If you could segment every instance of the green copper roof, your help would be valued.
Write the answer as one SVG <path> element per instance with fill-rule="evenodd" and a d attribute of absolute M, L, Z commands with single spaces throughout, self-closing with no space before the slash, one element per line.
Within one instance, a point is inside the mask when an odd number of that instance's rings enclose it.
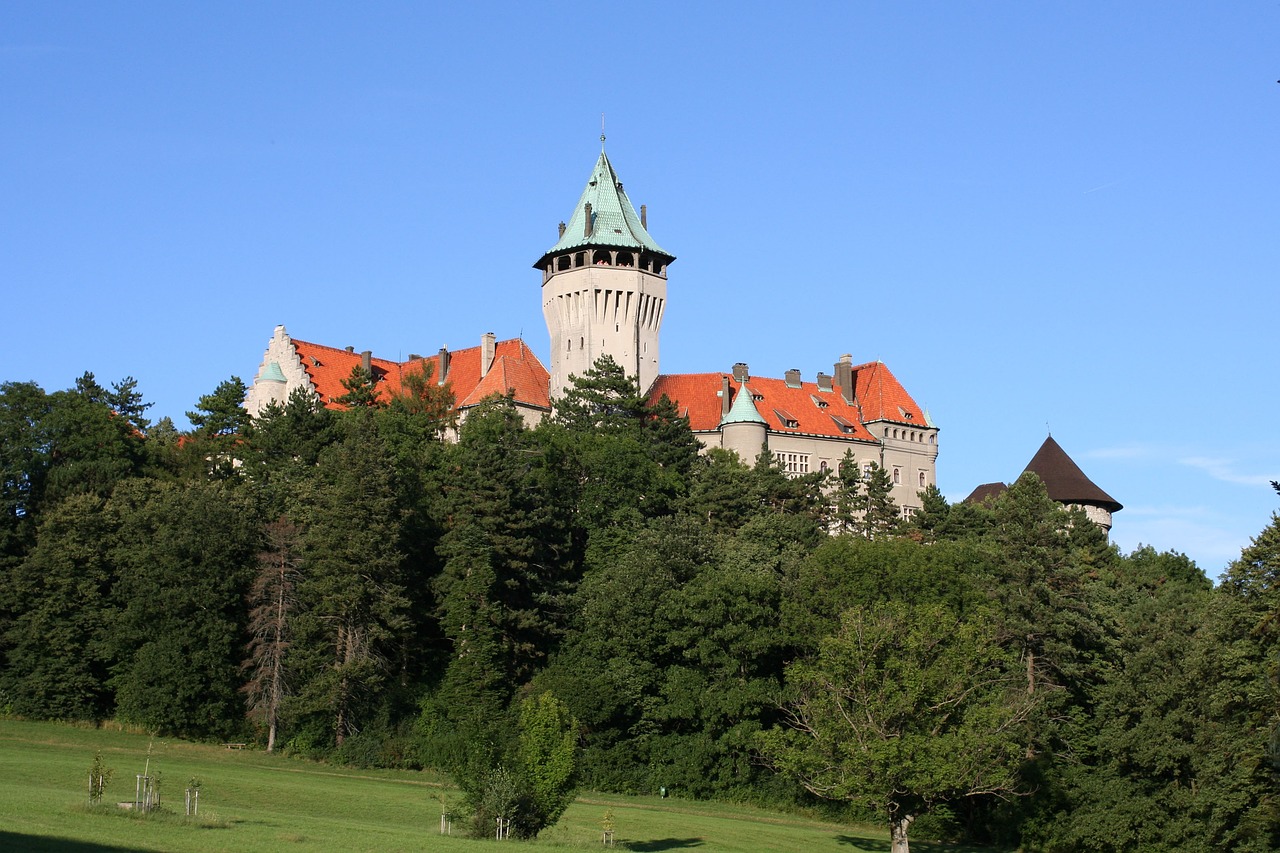
<path fill-rule="evenodd" d="M 628 198 L 606 154 L 603 149 L 561 239 L 544 256 L 588 246 L 643 249 L 674 259 L 672 255 L 657 244 L 642 225 L 640 218 Z M 593 225 L 591 236 L 586 235 L 585 206 L 591 204 Z"/>
<path fill-rule="evenodd" d="M 752 393 L 745 383 L 741 383 L 737 393 L 728 412 L 722 420 L 720 426 L 733 423 L 759 423 L 767 426 L 767 422 L 755 406 Z"/>
<path fill-rule="evenodd" d="M 277 362 L 271 360 L 258 378 L 258 381 L 271 381 L 286 382 L 286 378 Z"/>

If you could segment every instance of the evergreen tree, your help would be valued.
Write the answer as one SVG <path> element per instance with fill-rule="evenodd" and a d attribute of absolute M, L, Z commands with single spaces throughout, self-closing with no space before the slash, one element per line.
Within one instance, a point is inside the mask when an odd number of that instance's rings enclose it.
<path fill-rule="evenodd" d="M 9 662 L 0 675 L 0 692 L 11 698 L 13 712 L 26 716 L 74 720 L 101 720 L 109 714 L 113 702 L 106 685 L 110 660 L 107 642 L 111 633 L 115 609 L 111 599 L 113 572 L 106 550 L 113 532 L 103 513 L 102 500 L 95 495 L 74 495 L 44 513 L 36 545 L 9 578 L 3 592 L 6 605 L 16 616 L 2 638 Z"/>
<path fill-rule="evenodd" d="M 858 464 L 851 450 L 846 450 L 834 474 L 831 496 L 832 516 L 831 532 L 839 534 L 849 534 L 859 530 L 860 517 L 865 511 L 864 502 L 860 500 L 862 487 L 862 478 Z"/>
<path fill-rule="evenodd" d="M 383 408 L 388 404 L 379 397 L 379 390 L 377 386 L 377 379 L 371 371 L 362 365 L 355 365 L 348 377 L 340 381 L 346 392 L 333 401 L 350 409 L 368 408 L 373 409 Z"/>
<path fill-rule="evenodd" d="M 118 485 L 106 507 L 108 522 L 118 531 L 111 541 L 110 558 L 117 572 L 112 596 L 120 613 L 111 635 L 112 677 L 120 719 L 170 734 L 224 737 L 240 730 L 243 714 L 238 695 L 240 676 L 239 662 L 246 619 L 245 596 L 259 544 L 256 508 L 244 493 L 225 483 L 196 481 L 179 484 L 134 480 Z"/>
<path fill-rule="evenodd" d="M 555 421 L 568 429 L 579 432 L 624 431 L 638 427 L 646 416 L 646 405 L 635 376 L 627 376 L 624 369 L 606 354 L 601 356 L 583 376 L 571 376 L 563 394 L 553 404 Z"/>
<path fill-rule="evenodd" d="M 320 454 L 313 501 L 301 539 L 303 566 L 297 592 L 304 611 L 295 645 L 304 641 L 310 646 L 298 688 L 300 709 L 327 717 L 333 742 L 339 746 L 369 718 L 381 698 L 396 647 L 405 639 L 407 601 L 403 584 L 400 517 L 392 465 L 377 433 L 371 412 L 344 419 L 342 440 Z"/>
<path fill-rule="evenodd" d="M 239 377 L 233 376 L 220 383 L 212 393 L 201 396 L 194 411 L 185 413 L 194 428 L 194 436 L 200 438 L 242 436 L 246 434 L 251 421 L 249 413 L 243 406 L 247 388 Z"/>
<path fill-rule="evenodd" d="M 879 538 L 892 535 L 898 531 L 900 523 L 900 513 L 891 496 L 892 483 L 888 472 L 878 464 L 871 462 L 861 484 L 863 488 L 861 503 L 862 514 L 861 521 L 862 534 L 868 538 Z"/>
<path fill-rule="evenodd" d="M 195 411 L 188 411 L 186 415 L 194 428 L 181 448 L 184 466 L 193 476 L 197 473 L 217 479 L 226 479 L 236 475 L 238 463 L 242 459 L 251 435 L 251 417 L 242 404 L 248 389 L 236 375 L 220 383 L 214 391 L 200 398 Z"/>
<path fill-rule="evenodd" d="M 457 621 L 448 613 L 467 612 L 479 605 L 472 600 L 479 590 L 469 577 L 480 566 L 488 566 L 495 575 L 490 599 L 482 606 L 491 613 L 502 648 L 504 674 L 512 688 L 525 682 L 557 641 L 564 628 L 566 601 L 575 581 L 576 568 L 570 558 L 565 512 L 559 510 L 561 497 L 548 489 L 549 477 L 534 438 L 509 400 L 492 400 L 472 410 L 446 460 L 444 508 L 451 522 L 438 547 L 445 566 L 435 586 L 445 621 Z"/>
<path fill-rule="evenodd" d="M 909 529 L 915 531 L 920 541 L 934 541 L 938 536 L 938 531 L 944 528 L 949 518 L 951 507 L 936 484 L 931 484 L 917 493 L 922 507 L 910 520 Z"/>
<path fill-rule="evenodd" d="M 57 392 L 48 396 L 48 408 L 43 425 L 49 464 L 44 498 L 52 503 L 74 494 L 89 493 L 107 497 L 116 483 L 141 472 L 145 456 L 143 437 L 129 422 L 115 413 L 103 399 L 106 393 L 92 381 L 92 373 L 87 373 L 77 382 L 77 390 Z"/>
<path fill-rule="evenodd" d="M 148 402 L 144 402 L 141 393 L 137 391 L 137 381 L 131 375 L 117 382 L 112 383 L 111 390 L 105 396 L 105 401 L 114 413 L 138 433 L 146 435 L 151 425 L 144 413 L 154 405 Z"/>

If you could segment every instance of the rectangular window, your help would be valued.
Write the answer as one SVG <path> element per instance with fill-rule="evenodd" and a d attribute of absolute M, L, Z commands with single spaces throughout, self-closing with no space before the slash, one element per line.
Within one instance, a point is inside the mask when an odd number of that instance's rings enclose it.
<path fill-rule="evenodd" d="M 901 468 L 895 465 L 892 472 L 892 483 L 895 485 L 901 485 Z"/>
<path fill-rule="evenodd" d="M 791 476 L 809 473 L 809 454 L 778 452 L 774 454 L 778 464 L 785 473 Z"/>

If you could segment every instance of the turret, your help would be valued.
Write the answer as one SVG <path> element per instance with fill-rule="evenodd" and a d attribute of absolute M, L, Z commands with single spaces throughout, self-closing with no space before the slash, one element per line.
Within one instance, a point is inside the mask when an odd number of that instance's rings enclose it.
<path fill-rule="evenodd" d="M 753 393 L 747 384 L 749 377 L 746 363 L 738 363 L 734 369 L 734 379 L 738 384 L 738 390 L 727 413 L 723 416 L 720 425 L 723 449 L 735 452 L 741 461 L 749 465 L 753 463 L 762 450 L 767 449 L 767 423 L 756 407 Z"/>
<path fill-rule="evenodd" d="M 647 208 L 638 216 L 603 149 L 569 221 L 559 226 L 559 241 L 534 264 L 542 273 L 542 303 L 551 343 L 551 399 L 559 397 L 572 375 L 582 376 L 601 355 L 608 354 L 632 376 L 637 376 L 641 392 L 647 390 L 659 373 L 659 332 L 666 301 L 667 267 L 676 258 L 658 245 L 647 232 Z"/>

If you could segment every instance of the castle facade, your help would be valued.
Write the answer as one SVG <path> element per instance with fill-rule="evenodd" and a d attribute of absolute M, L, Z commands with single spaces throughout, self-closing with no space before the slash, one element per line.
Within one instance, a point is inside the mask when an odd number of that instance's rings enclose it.
<path fill-rule="evenodd" d="M 533 266 L 541 273 L 541 303 L 550 341 L 550 371 L 520 338 L 500 341 L 490 332 L 480 336 L 480 346 L 395 361 L 377 358 L 369 351 L 331 347 L 292 338 L 283 326 L 276 326 L 244 403 L 255 416 L 301 387 L 331 408 L 345 392 L 341 383 L 360 365 L 376 378 L 379 397 L 391 399 L 410 372 L 429 371 L 433 381 L 452 389 L 460 416 L 488 396 L 510 394 L 529 425 L 534 425 L 551 412 L 552 404 L 574 376 L 584 374 L 602 354 L 612 356 L 651 398 L 670 397 L 705 448 L 724 448 L 750 463 L 761 452 L 770 452 L 787 473 L 797 474 L 836 469 L 849 451 L 861 469 L 877 464 L 890 474 L 895 502 L 908 517 L 920 506 L 918 491 L 937 482 L 938 428 L 887 367 L 879 361 L 855 364 L 850 354 L 838 357 L 830 374 L 819 371 L 806 380 L 798 369 L 787 370 L 782 378 L 752 376 L 745 361 L 724 372 L 662 374 L 659 362 L 660 327 L 667 307 L 668 271 L 675 258 L 648 234 L 646 207 L 635 210 L 603 148 L 567 222 L 560 222 L 558 240 Z"/>

